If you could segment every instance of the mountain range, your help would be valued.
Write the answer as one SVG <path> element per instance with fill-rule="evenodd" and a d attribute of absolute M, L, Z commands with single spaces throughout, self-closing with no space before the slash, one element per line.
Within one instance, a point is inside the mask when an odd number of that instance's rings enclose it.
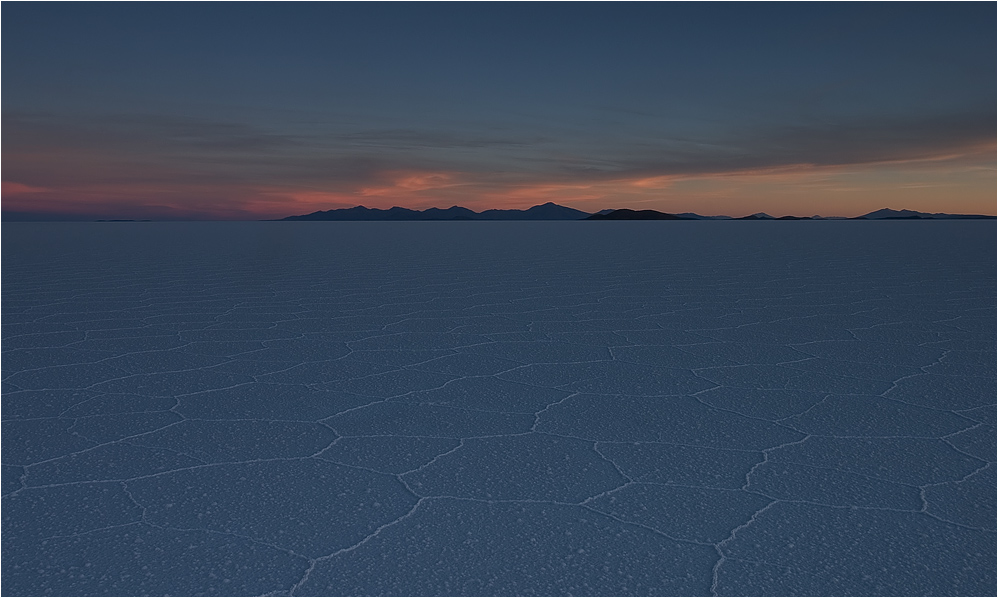
<path fill-rule="evenodd" d="M 422 210 L 395 207 L 385 210 L 360 206 L 322 211 L 279 219 L 285 221 L 430 221 L 471 220 L 673 220 L 815 220 L 834 219 L 838 220 L 945 219 L 995 219 L 995 216 L 939 213 L 932 213 L 884 208 L 854 218 L 813 216 L 809 217 L 791 216 L 774 217 L 762 212 L 738 218 L 727 216 L 704 216 L 693 213 L 672 214 L 653 210 L 605 209 L 593 214 L 549 202 L 525 210 L 511 209 L 492 209 L 478 212 L 459 206 L 453 206 L 447 209 L 433 208 Z"/>
<path fill-rule="evenodd" d="M 286 217 L 280 220 L 305 221 L 412 221 L 435 220 L 579 220 L 587 218 L 590 214 L 582 211 L 549 202 L 526 210 L 508 209 L 492 209 L 481 212 L 475 212 L 467 208 L 455 206 L 445 209 L 433 208 L 418 210 L 396 207 L 385 210 L 360 206 L 350 208 L 319 211 L 304 215 Z"/>
<path fill-rule="evenodd" d="M 869 220 L 880 219 L 995 219 L 996 216 L 962 214 L 934 213 L 929 213 L 907 210 L 894 210 L 887 208 L 883 208 L 854 219 L 865 219 Z"/>

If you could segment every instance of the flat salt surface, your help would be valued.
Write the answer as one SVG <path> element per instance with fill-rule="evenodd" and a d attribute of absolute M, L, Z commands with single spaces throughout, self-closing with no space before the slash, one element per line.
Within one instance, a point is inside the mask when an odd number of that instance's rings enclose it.
<path fill-rule="evenodd" d="M 2 588 L 7 595 L 995 595 L 996 228 L 990 221 L 804 221 L 800 222 L 505 222 L 3 223 L 2 233 Z"/>

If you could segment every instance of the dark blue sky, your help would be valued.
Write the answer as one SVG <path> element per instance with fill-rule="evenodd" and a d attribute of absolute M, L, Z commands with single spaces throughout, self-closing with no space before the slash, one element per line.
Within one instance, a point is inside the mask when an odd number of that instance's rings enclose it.
<path fill-rule="evenodd" d="M 934 211 L 995 213 L 996 4 L 982 3 L 715 4 L 711 3 L 4 3 L 3 8 L 3 210 L 111 217 L 248 218 L 285 215 L 348 205 L 427 207 L 525 207 L 548 200 L 583 209 L 634 207 L 739 215 L 762 210 L 782 213 L 851 215 L 886 206 Z"/>

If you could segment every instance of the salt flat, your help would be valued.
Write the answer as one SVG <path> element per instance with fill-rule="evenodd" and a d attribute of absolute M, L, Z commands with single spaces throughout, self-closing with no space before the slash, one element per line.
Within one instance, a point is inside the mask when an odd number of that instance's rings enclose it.
<path fill-rule="evenodd" d="M 996 235 L 993 221 L 568 222 L 4 223 L 2 233 L 2 585 L 6 595 L 375 595 L 993 595 L 995 584 Z"/>

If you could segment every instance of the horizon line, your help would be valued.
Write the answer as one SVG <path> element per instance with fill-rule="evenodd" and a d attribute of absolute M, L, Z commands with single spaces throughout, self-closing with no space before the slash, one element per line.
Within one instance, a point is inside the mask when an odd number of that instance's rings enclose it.
<path fill-rule="evenodd" d="M 762 211 L 750 212 L 740 216 L 732 216 L 725 214 L 707 215 L 692 211 L 676 212 L 664 212 L 660 210 L 627 208 L 606 208 L 591 212 L 549 201 L 526 208 L 487 208 L 479 211 L 455 204 L 445 208 L 434 206 L 423 208 L 412 208 L 395 205 L 389 208 L 373 208 L 358 204 L 354 206 L 329 209 L 272 218 L 209 217 L 185 216 L 158 218 L 127 218 L 108 215 L 71 213 L 11 211 L 0 209 L 0 222 L 254 222 L 277 221 L 325 213 L 361 209 L 377 212 L 387 212 L 393 210 L 404 210 L 417 213 L 424 213 L 431 210 L 447 211 L 456 208 L 478 214 L 492 211 L 507 212 L 525 212 L 537 207 L 551 206 L 573 210 L 591 216 L 598 214 L 626 210 L 634 212 L 650 212 L 672 216 L 694 216 L 699 218 L 680 218 L 689 220 L 698 219 L 749 219 L 753 216 L 761 216 L 757 219 L 795 219 L 812 220 L 817 219 L 838 220 L 861 219 L 865 216 L 883 211 L 956 217 L 967 217 L 971 219 L 985 219 L 998 218 L 998 214 L 980 213 L 932 212 L 884 207 L 853 216 L 827 215 L 798 216 L 790 214 L 775 216 Z M 876 218 L 877 219 L 932 219 L 916 217 Z M 583 220 L 587 217 L 575 219 L 567 218 L 563 220 Z M 442 219 L 439 221 L 448 221 L 460 219 Z"/>

